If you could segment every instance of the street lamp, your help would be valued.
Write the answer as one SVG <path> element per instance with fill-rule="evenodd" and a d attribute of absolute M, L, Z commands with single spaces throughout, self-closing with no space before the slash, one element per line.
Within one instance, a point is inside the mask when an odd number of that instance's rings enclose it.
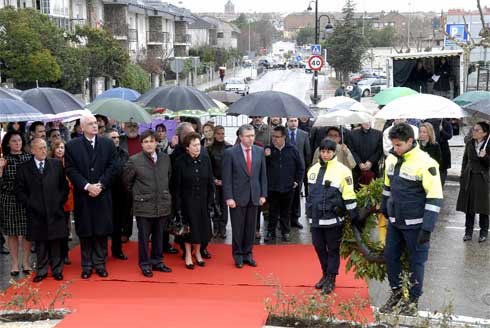
<path fill-rule="evenodd" d="M 332 30 L 333 28 L 330 17 L 327 15 L 322 15 L 318 18 L 318 0 L 313 0 L 309 2 L 309 4 L 307 10 L 309 11 L 313 10 L 312 9 L 311 5 L 314 1 L 315 5 L 315 44 L 319 44 L 319 31 L 318 27 L 320 24 L 320 19 L 323 17 L 327 17 L 328 21 L 327 25 L 325 27 L 325 31 L 327 32 Z M 318 71 L 314 70 L 314 92 L 313 96 L 310 97 L 312 101 L 315 105 L 319 102 L 321 98 L 318 94 Z"/>

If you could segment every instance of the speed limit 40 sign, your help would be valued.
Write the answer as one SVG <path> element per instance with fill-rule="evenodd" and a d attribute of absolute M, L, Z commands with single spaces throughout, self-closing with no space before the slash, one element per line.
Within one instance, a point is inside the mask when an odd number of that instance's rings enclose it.
<path fill-rule="evenodd" d="M 324 60 L 322 56 L 316 55 L 312 56 L 311 56 L 308 61 L 308 64 L 312 70 L 316 71 L 320 71 L 324 64 Z"/>

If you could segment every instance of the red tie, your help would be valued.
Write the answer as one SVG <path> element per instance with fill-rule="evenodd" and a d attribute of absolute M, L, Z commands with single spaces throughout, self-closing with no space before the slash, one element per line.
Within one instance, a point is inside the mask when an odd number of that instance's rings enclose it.
<path fill-rule="evenodd" d="M 251 148 L 247 148 L 246 151 L 246 162 L 247 170 L 250 177 L 252 174 L 252 165 L 250 153 Z"/>

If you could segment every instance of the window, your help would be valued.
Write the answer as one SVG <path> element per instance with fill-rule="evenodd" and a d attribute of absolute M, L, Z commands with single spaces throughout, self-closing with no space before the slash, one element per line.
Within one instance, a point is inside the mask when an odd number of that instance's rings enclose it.
<path fill-rule="evenodd" d="M 220 39 L 224 38 L 224 32 L 217 32 L 217 38 L 222 38 Z"/>

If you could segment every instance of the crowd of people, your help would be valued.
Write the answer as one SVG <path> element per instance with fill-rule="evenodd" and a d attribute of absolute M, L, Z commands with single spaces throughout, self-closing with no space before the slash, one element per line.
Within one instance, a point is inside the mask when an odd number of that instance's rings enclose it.
<path fill-rule="evenodd" d="M 446 120 L 409 121 L 397 120 L 387 123 L 383 131 L 376 130 L 368 123 L 350 127 L 313 127 L 311 119 L 291 117 L 285 119 L 271 117 L 267 123 L 263 117 L 253 116 L 250 123 L 239 127 L 234 145 L 225 141 L 225 127 L 208 122 L 201 127 L 200 121 L 181 121 L 175 135 L 169 141 L 165 124 L 159 124 L 152 130 L 140 131 L 137 123 L 116 124 L 104 117 L 84 115 L 71 133 L 60 123 L 33 122 L 26 130 L 25 124 L 10 124 L 2 142 L 2 156 L 0 160 L 1 253 L 11 255 L 11 276 L 33 271 L 29 256 L 34 247 L 37 259 L 34 282 L 47 278 L 49 266 L 54 279 L 63 280 L 63 266 L 69 264 L 68 249 L 73 215 L 81 252 L 81 277 L 86 280 L 94 273 L 107 278 L 108 238 L 112 238 L 110 255 L 117 260 L 127 260 L 123 246 L 133 233 L 133 217 L 137 221 L 138 263 L 143 276 L 150 277 L 157 271 L 169 273 L 173 270 L 164 263 L 164 253 L 175 254 L 179 252 L 173 245 L 180 246 L 185 267 L 190 270 L 201 267 L 212 257 L 207 248 L 212 238 L 224 240 L 229 217 L 232 236 L 232 258 L 236 267 L 257 266 L 253 251 L 254 244 L 263 238 L 266 243 L 275 243 L 279 231 L 282 242 L 290 242 L 292 229 L 301 229 L 308 223 L 323 274 L 316 287 L 326 293 L 332 292 L 339 267 L 342 228 L 348 216 L 356 229 L 363 230 L 364 218 L 359 216 L 355 190 L 377 178 L 384 178 L 382 211 L 389 220 L 385 254 L 392 295 L 382 310 L 389 312 L 401 301 L 400 260 L 402 244 L 409 250 L 413 286 L 410 291 L 410 302 L 415 305 L 422 292 L 424 264 L 427 259 L 429 243 L 442 202 L 442 191 L 451 161 L 448 141 L 452 136 L 452 125 Z M 488 123 L 479 122 L 473 128 L 465 148 L 457 210 L 466 213 L 465 242 L 472 239 L 475 215 L 479 214 L 480 231 L 479 242 L 485 242 L 488 236 L 490 147 Z M 169 226 L 178 224 L 182 227 L 175 235 L 172 246 Z M 263 237 L 260 228 L 261 221 L 267 224 Z M 24 255 L 19 260 L 19 247 Z M 300 213 L 304 201 L 305 214 Z M 8 249 L 3 236 L 7 237 Z"/>

